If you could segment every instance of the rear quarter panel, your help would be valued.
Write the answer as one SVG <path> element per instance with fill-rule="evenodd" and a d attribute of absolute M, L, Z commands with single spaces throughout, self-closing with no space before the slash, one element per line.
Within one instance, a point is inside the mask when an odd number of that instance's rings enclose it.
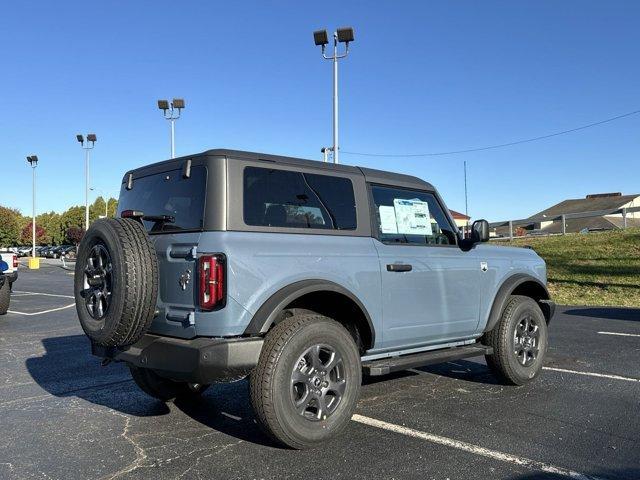
<path fill-rule="evenodd" d="M 196 316 L 196 331 L 198 335 L 227 336 L 242 334 L 253 316 L 264 302 L 280 289 L 297 281 L 312 279 L 327 280 L 338 284 L 350 291 L 361 301 L 369 314 L 376 330 L 376 343 L 381 339 L 382 326 L 381 309 L 381 290 L 379 264 L 372 238 L 325 235 L 309 235 L 278 233 L 234 232 L 208 232 L 201 235 L 198 249 L 199 253 L 224 253 L 227 257 L 227 306 L 218 312 L 202 313 Z"/>

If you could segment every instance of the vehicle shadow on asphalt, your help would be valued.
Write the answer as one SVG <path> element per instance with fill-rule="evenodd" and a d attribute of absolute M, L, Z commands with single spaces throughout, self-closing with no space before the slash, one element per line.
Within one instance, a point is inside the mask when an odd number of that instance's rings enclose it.
<path fill-rule="evenodd" d="M 398 379 L 419 375 L 422 373 L 429 373 L 440 376 L 456 379 L 491 385 L 502 385 L 501 380 L 493 374 L 485 364 L 466 360 L 457 360 L 450 362 L 420 367 L 390 374 L 385 376 L 363 376 L 363 385 L 371 385 L 383 382 L 389 382 Z"/>
<path fill-rule="evenodd" d="M 578 308 L 570 308 L 563 311 L 563 313 L 569 315 L 591 317 L 595 318 L 617 320 L 636 321 L 640 321 L 640 309 L 619 307 L 582 307 Z"/>
<path fill-rule="evenodd" d="M 636 468 L 627 468 L 623 469 L 604 469 L 595 471 L 581 472 L 586 478 L 620 480 L 637 480 L 640 476 L 640 469 Z M 568 477 L 564 475 L 548 473 L 536 472 L 534 473 L 520 475 L 513 477 L 509 477 L 513 480 L 566 480 Z"/>
<path fill-rule="evenodd" d="M 114 362 L 103 368 L 99 359 L 91 355 L 89 343 L 85 335 L 66 336 L 46 338 L 41 341 L 45 351 L 42 356 L 28 358 L 25 363 L 29 374 L 40 387 L 56 397 L 74 397 L 129 415 L 140 417 L 152 417 L 170 414 L 171 410 L 165 403 L 152 398 L 138 389 L 124 364 Z M 249 442 L 278 448 L 259 428 L 255 420 L 249 401 L 248 381 L 244 380 L 233 383 L 212 385 L 200 398 L 187 401 L 175 401 L 175 407 L 199 423 L 233 437 Z"/>

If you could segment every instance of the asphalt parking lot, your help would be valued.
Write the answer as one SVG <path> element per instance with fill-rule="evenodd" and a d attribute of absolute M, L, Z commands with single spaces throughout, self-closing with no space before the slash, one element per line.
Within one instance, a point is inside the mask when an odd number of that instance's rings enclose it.
<path fill-rule="evenodd" d="M 640 310 L 616 308 L 561 307 L 550 329 L 550 349 L 544 373 L 536 383 L 520 388 L 501 386 L 489 372 L 482 359 L 444 364 L 365 381 L 354 421 L 346 433 L 321 449 L 298 452 L 277 447 L 261 434 L 253 420 L 246 381 L 212 387 L 197 402 L 163 405 L 139 391 L 121 363 L 101 367 L 99 360 L 89 354 L 89 345 L 79 326 L 73 305 L 71 272 L 59 268 L 59 261 L 48 261 L 37 272 L 22 268 L 12 298 L 10 313 L 0 318 L 0 479 L 46 478 L 61 479 L 161 478 L 335 478 L 510 479 L 575 478 L 640 479 Z"/>

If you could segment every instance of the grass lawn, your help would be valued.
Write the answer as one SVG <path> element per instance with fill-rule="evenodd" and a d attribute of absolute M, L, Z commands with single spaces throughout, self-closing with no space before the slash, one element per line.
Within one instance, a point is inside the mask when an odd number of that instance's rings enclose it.
<path fill-rule="evenodd" d="M 515 246 L 530 245 L 547 262 L 549 290 L 557 304 L 640 307 L 640 229 L 635 228 L 623 231 L 597 232 L 586 234 L 572 234 L 564 236 L 519 238 L 504 243 Z"/>

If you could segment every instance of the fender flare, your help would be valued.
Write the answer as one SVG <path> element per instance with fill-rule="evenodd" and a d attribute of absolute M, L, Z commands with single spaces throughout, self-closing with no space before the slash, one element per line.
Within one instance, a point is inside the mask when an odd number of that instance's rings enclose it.
<path fill-rule="evenodd" d="M 487 323 L 483 332 L 488 332 L 492 330 L 499 320 L 506 303 L 509 297 L 517 287 L 526 282 L 532 282 L 541 288 L 542 296 L 537 301 L 543 304 L 541 307 L 548 323 L 553 315 L 555 305 L 550 300 L 550 296 L 546 285 L 537 278 L 527 274 L 515 274 L 504 280 L 495 297 L 491 308 Z"/>
<path fill-rule="evenodd" d="M 246 335 L 265 334 L 277 319 L 279 315 L 286 306 L 293 301 L 309 293 L 323 291 L 327 291 L 339 293 L 345 296 L 351 300 L 361 309 L 367 322 L 371 335 L 371 345 L 366 348 L 371 348 L 375 343 L 375 330 L 370 315 L 365 307 L 355 294 L 344 287 L 336 283 L 326 280 L 317 279 L 299 281 L 286 286 L 276 292 L 264 302 L 253 316 L 244 333 Z"/>

